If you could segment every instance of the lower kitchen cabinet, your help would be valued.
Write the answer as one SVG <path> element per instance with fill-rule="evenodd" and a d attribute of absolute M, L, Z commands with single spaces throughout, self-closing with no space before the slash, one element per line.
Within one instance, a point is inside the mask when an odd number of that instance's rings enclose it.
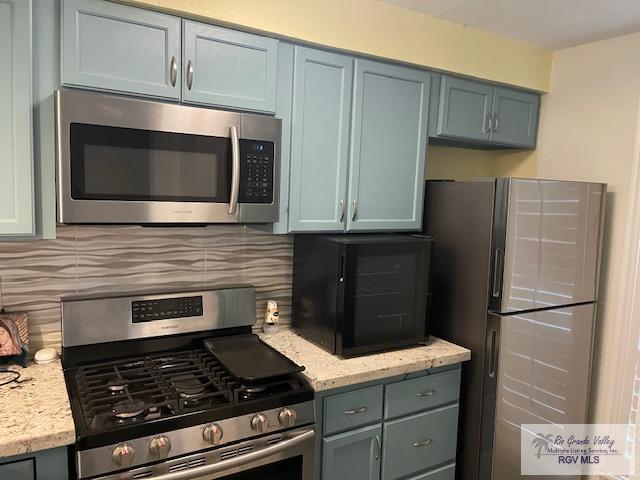
<path fill-rule="evenodd" d="M 316 474 L 318 479 L 329 480 L 346 479 L 351 480 L 364 479 L 453 480 L 455 476 L 459 392 L 460 388 L 460 365 L 451 365 L 396 377 L 316 393 L 316 413 L 318 430 Z"/>
<path fill-rule="evenodd" d="M 12 457 L 0 458 L 0 478 L 10 480 L 69 480 L 68 473 L 67 450 L 66 446 L 53 449 L 41 451 Z"/>
<path fill-rule="evenodd" d="M 383 435 L 384 441 L 382 473 L 382 477 L 386 479 L 402 478 L 415 472 L 424 471 L 452 460 L 456 456 L 457 428 L 451 428 L 457 426 L 458 412 L 458 403 L 385 423 Z"/>
<path fill-rule="evenodd" d="M 376 480 L 380 478 L 381 443 L 382 425 L 378 424 L 330 437 L 323 440 L 322 479 Z"/>

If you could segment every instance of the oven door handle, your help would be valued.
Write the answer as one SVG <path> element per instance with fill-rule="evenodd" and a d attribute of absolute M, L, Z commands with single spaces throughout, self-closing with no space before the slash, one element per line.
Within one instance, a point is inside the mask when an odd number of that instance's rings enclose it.
<path fill-rule="evenodd" d="M 310 429 L 292 438 L 282 441 L 271 446 L 236 457 L 218 462 L 213 464 L 196 467 L 151 477 L 145 477 L 146 480 L 186 480 L 208 475 L 244 465 L 276 454 L 301 444 L 308 440 L 313 439 L 315 435 L 315 429 Z"/>
<path fill-rule="evenodd" d="M 238 202 L 240 178 L 240 164 L 239 141 L 237 127 L 233 124 L 230 128 L 232 159 L 232 172 L 231 189 L 229 207 L 228 213 L 232 215 L 235 214 L 237 208 Z"/>

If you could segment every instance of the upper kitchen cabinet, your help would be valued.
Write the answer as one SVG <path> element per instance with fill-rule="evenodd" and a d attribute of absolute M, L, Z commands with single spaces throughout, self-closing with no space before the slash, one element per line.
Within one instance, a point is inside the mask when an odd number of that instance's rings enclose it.
<path fill-rule="evenodd" d="M 355 63 L 353 112 L 350 151 L 350 171 L 347 226 L 347 231 L 404 230 L 415 230 L 421 227 L 430 80 L 431 74 L 426 71 L 366 60 L 356 59 Z"/>
<path fill-rule="evenodd" d="M 496 86 L 482 82 L 443 75 L 435 75 L 431 90 L 431 97 L 434 107 L 431 112 L 429 133 L 434 143 L 484 148 L 534 148 L 536 143 L 540 95 L 536 93 L 510 88 Z"/>
<path fill-rule="evenodd" d="M 183 20 L 183 101 L 190 103 L 221 106 L 237 109 L 274 113 L 276 108 L 276 85 L 278 40 L 191 21 Z"/>
<path fill-rule="evenodd" d="M 477 82 L 470 81 L 453 77 L 443 76 L 441 81 L 440 92 L 438 101 L 439 113 L 436 126 L 438 136 L 447 136 L 489 141 L 490 137 L 490 127 L 493 91 L 493 87 Z"/>
<path fill-rule="evenodd" d="M 349 138 L 349 127 L 352 93 L 353 58 L 346 56 L 303 47 L 295 47 L 291 152 L 289 225 L 291 231 L 343 231 L 346 208 L 347 170 Z"/>
<path fill-rule="evenodd" d="M 181 77 L 179 71 L 181 63 L 180 19 L 172 16 L 119 4 L 97 0 L 62 0 L 62 84 L 80 87 L 179 100 L 181 91 L 180 87 Z"/>
<path fill-rule="evenodd" d="M 32 67 L 31 14 L 32 2 L 28 0 L 0 0 L 0 62 L 3 66 L 0 72 L 0 235 L 15 236 L 29 236 L 35 234 L 34 164 L 32 142 Z"/>
<path fill-rule="evenodd" d="M 495 87 L 493 99 L 493 109 L 492 141 L 500 144 L 527 147 L 534 147 L 536 142 L 540 96 L 536 94 L 503 87 Z"/>

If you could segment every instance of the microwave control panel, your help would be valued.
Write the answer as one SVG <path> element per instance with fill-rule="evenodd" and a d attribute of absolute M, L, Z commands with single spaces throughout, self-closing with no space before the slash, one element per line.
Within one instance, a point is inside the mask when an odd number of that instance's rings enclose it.
<path fill-rule="evenodd" d="M 274 142 L 240 139 L 240 186 L 238 198 L 239 203 L 258 203 L 269 204 L 273 203 L 274 161 Z"/>

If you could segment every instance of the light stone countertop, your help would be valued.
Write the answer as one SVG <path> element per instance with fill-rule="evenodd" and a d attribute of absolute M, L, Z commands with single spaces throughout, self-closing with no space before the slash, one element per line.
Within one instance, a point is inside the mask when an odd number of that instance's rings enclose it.
<path fill-rule="evenodd" d="M 11 366 L 10 370 L 21 371 L 20 384 L 12 383 L 0 387 L 0 458 L 68 445 L 75 443 L 75 429 L 60 360 L 49 364 L 41 364 L 29 363 L 27 368 Z M 0 378 L 6 378 L 3 373 Z"/>
<path fill-rule="evenodd" d="M 273 335 L 259 334 L 264 341 L 296 363 L 306 367 L 302 373 L 316 391 L 326 390 L 404 374 L 470 360 L 471 351 L 467 349 L 432 336 L 429 345 L 345 359 L 333 355 L 289 330 L 285 330 Z"/>

